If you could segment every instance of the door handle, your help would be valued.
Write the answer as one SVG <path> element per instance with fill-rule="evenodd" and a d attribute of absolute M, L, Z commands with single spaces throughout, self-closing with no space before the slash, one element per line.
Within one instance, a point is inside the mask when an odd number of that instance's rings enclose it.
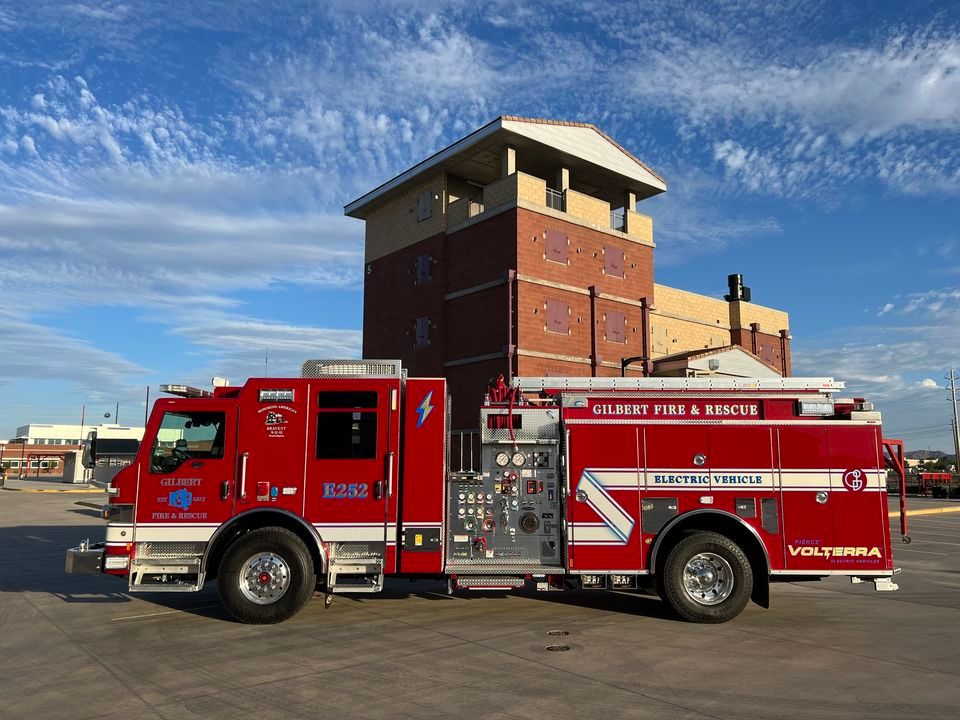
<path fill-rule="evenodd" d="M 247 461 L 249 456 L 249 452 L 244 452 L 241 457 L 240 481 L 239 490 L 240 499 L 246 499 L 246 481 Z"/>
<path fill-rule="evenodd" d="M 230 481 L 222 481 L 220 488 L 220 498 L 223 502 L 228 499 L 230 494 Z"/>
<path fill-rule="evenodd" d="M 204 462 L 200 461 L 194 461 L 191 463 L 191 467 L 195 468 L 199 468 L 203 467 Z"/>
<path fill-rule="evenodd" d="M 373 485 L 373 496 L 375 500 L 379 500 L 383 498 L 383 490 L 384 484 L 382 480 L 376 480 Z"/>

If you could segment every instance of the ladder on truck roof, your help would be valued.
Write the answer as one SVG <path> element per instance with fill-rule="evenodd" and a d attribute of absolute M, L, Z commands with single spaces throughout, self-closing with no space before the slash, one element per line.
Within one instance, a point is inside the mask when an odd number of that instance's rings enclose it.
<path fill-rule="evenodd" d="M 705 391 L 709 390 L 766 391 L 813 391 L 823 393 L 831 393 L 845 388 L 845 383 L 828 378 L 777 378 L 773 379 L 729 378 L 623 377 L 514 377 L 511 384 L 522 391 L 529 392 L 549 390 L 572 391 L 577 392 L 627 390 L 663 391 L 686 390 Z"/>

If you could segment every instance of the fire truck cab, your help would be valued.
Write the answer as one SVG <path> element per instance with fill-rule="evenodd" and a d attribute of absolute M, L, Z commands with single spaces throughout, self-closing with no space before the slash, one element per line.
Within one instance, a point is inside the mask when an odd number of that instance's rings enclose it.
<path fill-rule="evenodd" d="M 108 489 L 106 541 L 68 550 L 67 572 L 124 575 L 130 592 L 194 592 L 214 577 L 227 611 L 245 623 L 279 622 L 293 615 L 320 589 L 326 594 L 379 592 L 387 576 L 446 578 L 449 590 L 635 590 L 651 586 L 683 617 L 694 622 L 723 622 L 736 616 L 751 599 L 767 607 L 769 581 L 842 575 L 873 581 L 878 589 L 894 589 L 880 415 L 866 401 L 836 398 L 843 385 L 828 379 L 520 378 L 490 386 L 477 433 L 450 433 L 447 382 L 441 378 L 407 378 L 398 361 L 365 360 L 305 362 L 302 378 L 252 378 L 240 387 L 219 386 L 210 391 L 165 385 L 174 396 L 156 401 L 135 462 L 118 473 Z"/>

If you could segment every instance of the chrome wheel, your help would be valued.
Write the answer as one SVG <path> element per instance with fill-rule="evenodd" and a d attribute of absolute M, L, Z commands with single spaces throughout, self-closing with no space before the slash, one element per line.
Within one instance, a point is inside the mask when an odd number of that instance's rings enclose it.
<path fill-rule="evenodd" d="M 243 563 L 239 579 L 239 589 L 246 599 L 258 605 L 267 605 L 275 602 L 282 597 L 290 585 L 290 570 L 286 560 L 272 552 L 262 552 L 254 555 Z"/>
<path fill-rule="evenodd" d="M 693 556 L 685 565 L 683 571 L 683 587 L 688 597 L 698 604 L 709 606 L 720 604 L 730 596 L 734 588 L 734 574 L 730 564 L 722 557 L 714 553 L 704 552 Z"/>

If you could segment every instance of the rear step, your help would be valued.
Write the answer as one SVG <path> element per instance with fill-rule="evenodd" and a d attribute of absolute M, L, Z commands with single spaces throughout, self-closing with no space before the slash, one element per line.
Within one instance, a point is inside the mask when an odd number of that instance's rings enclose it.
<path fill-rule="evenodd" d="M 460 589 L 483 590 L 510 590 L 524 587 L 526 582 L 525 577 L 509 576 L 458 576 L 456 579 L 456 587 Z"/>

